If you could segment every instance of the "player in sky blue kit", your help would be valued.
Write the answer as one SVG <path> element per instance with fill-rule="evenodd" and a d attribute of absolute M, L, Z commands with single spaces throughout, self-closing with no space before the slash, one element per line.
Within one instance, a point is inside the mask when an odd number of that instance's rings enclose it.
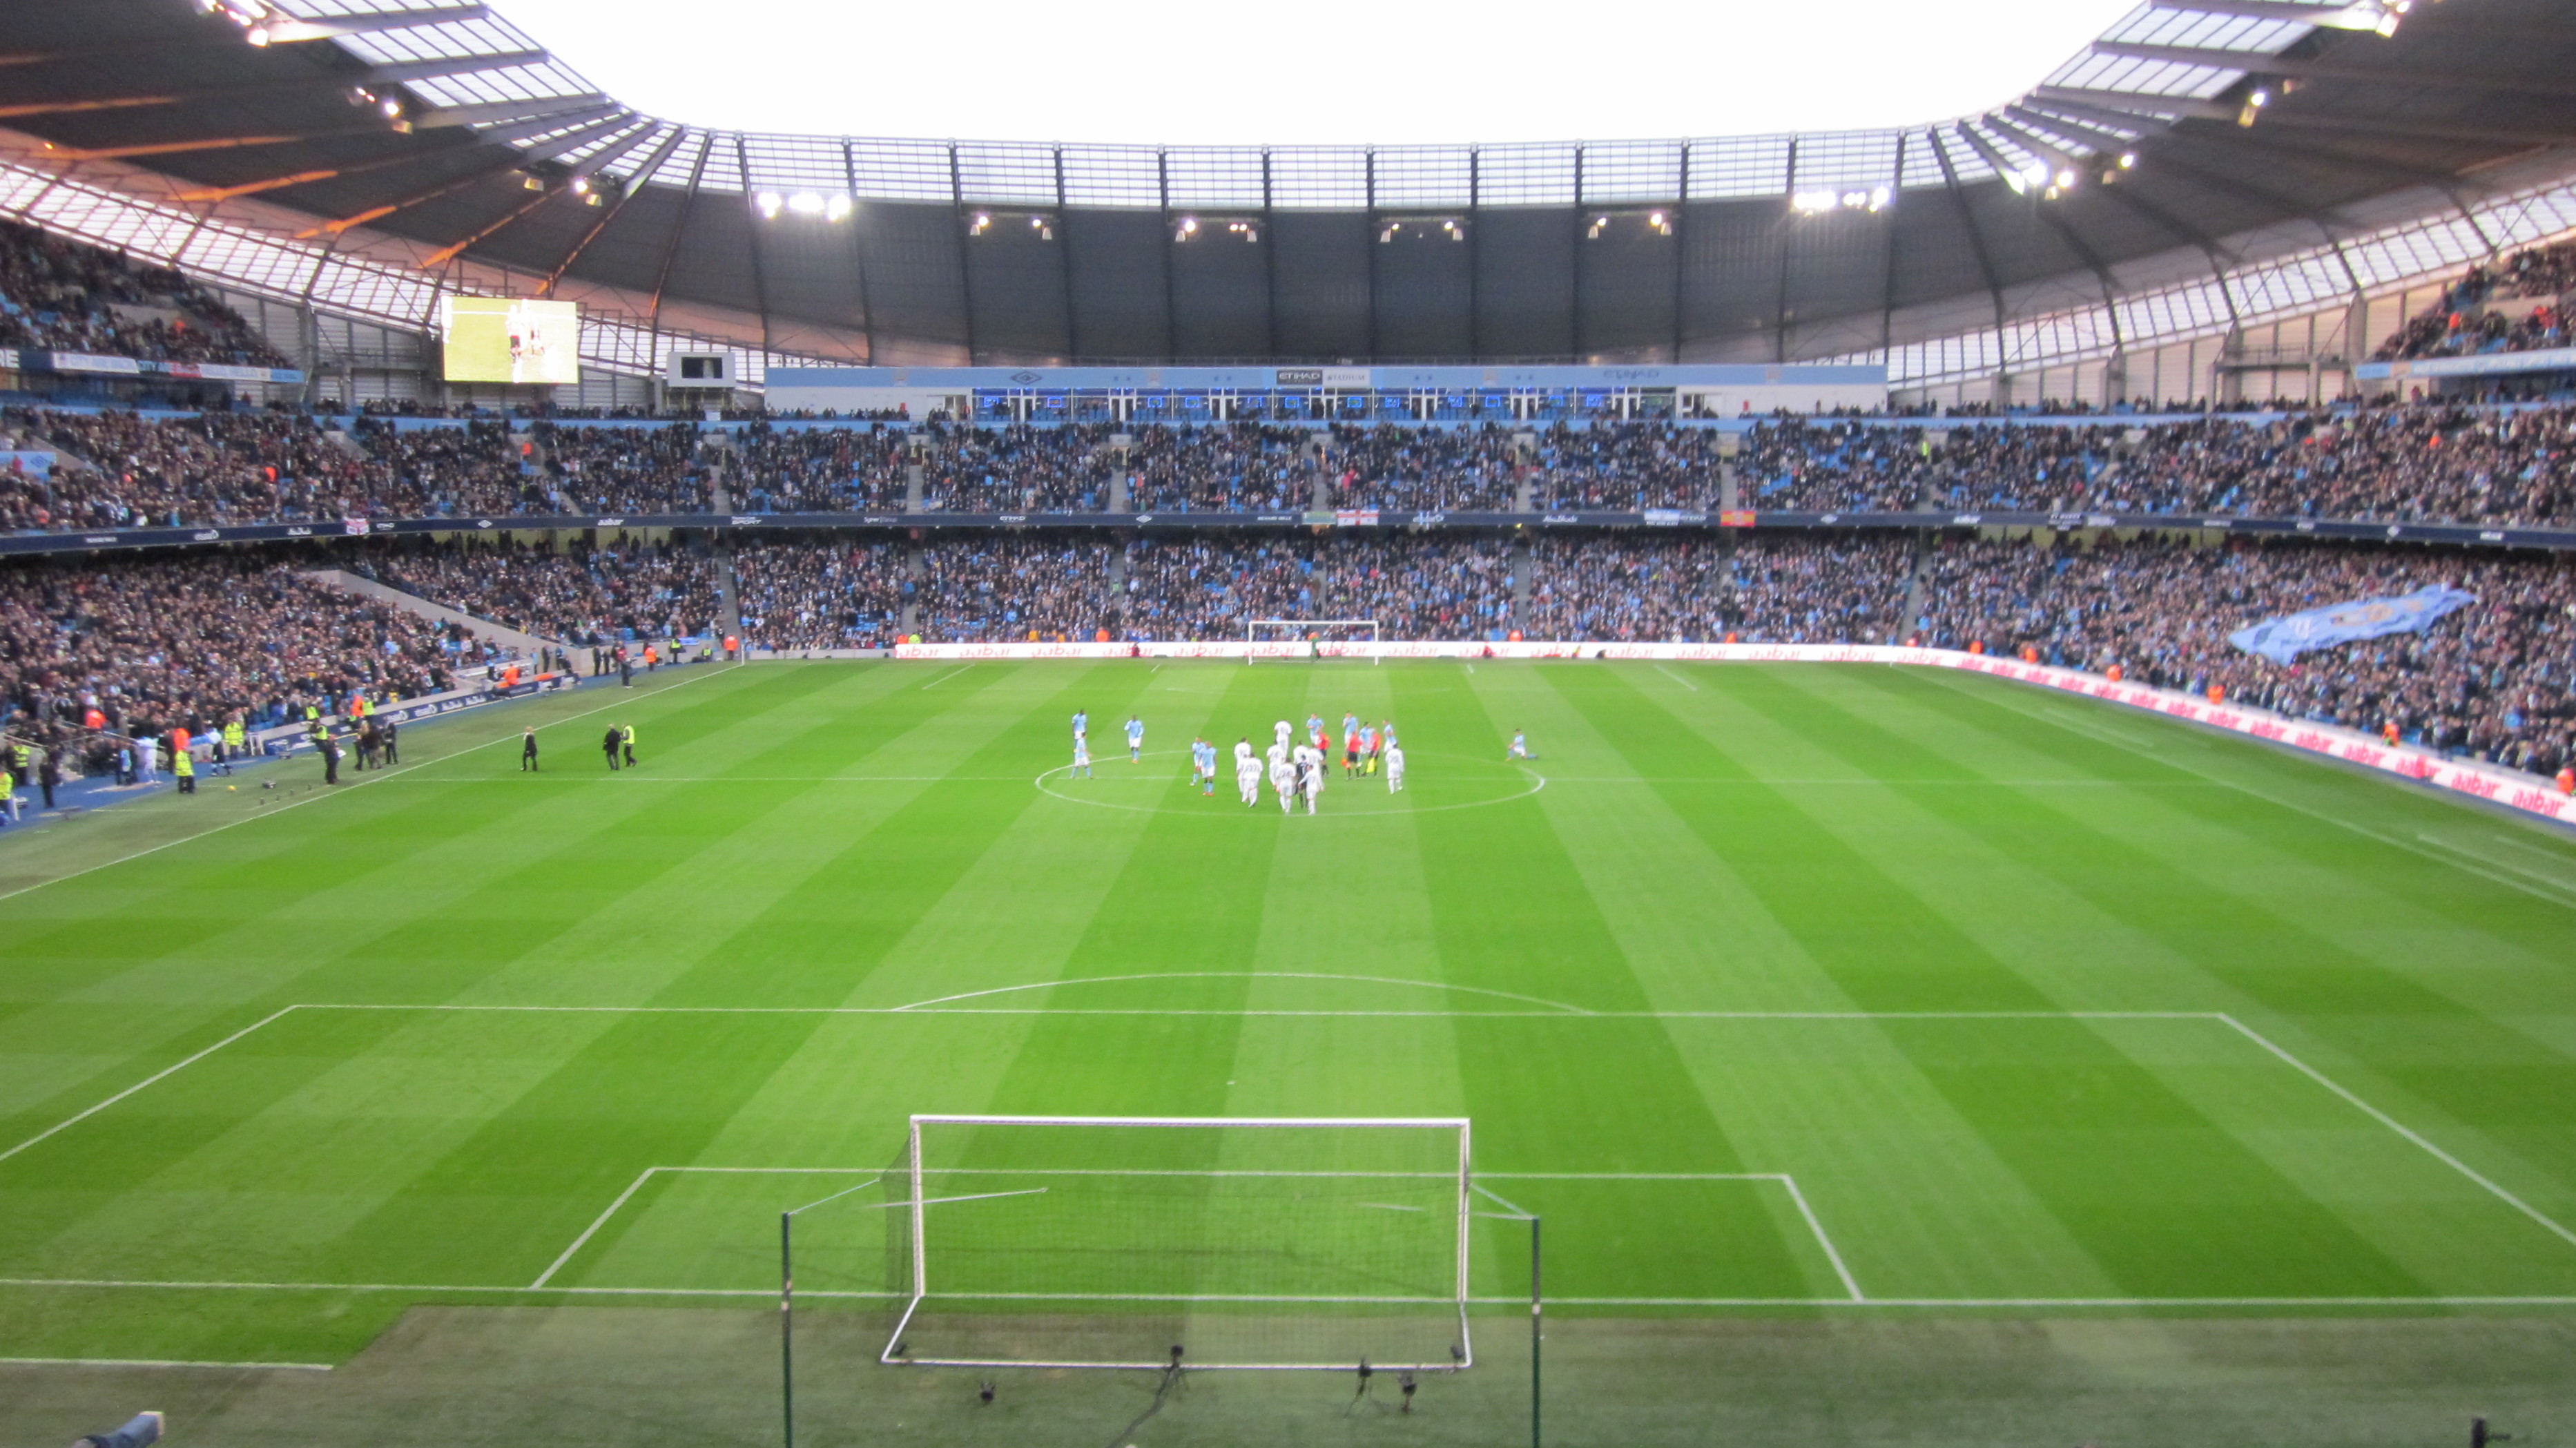
<path fill-rule="evenodd" d="M 1087 711 L 1077 710 L 1072 717 L 1072 727 L 1074 736 L 1077 741 L 1087 740 L 1087 726 L 1088 720 Z"/>
<path fill-rule="evenodd" d="M 1320 745 L 1324 723 L 1321 717 L 1310 713 L 1306 723 L 1306 733 L 1309 741 Z"/>
<path fill-rule="evenodd" d="M 1077 735 L 1074 744 L 1074 753 L 1073 764 L 1068 776 L 1078 775 L 1087 778 L 1092 777 L 1091 758 L 1085 735 Z"/>
<path fill-rule="evenodd" d="M 1203 785 L 1203 794 L 1212 796 L 1216 770 L 1217 753 L 1215 747 L 1201 736 L 1193 741 L 1192 750 L 1194 771 L 1193 782 Z"/>
<path fill-rule="evenodd" d="M 1144 734 L 1144 726 L 1139 718 L 1131 716 L 1124 726 L 1131 753 L 1131 763 L 1140 762 L 1142 741 Z"/>
<path fill-rule="evenodd" d="M 1507 752 L 1506 760 L 1517 759 L 1527 760 L 1530 756 L 1524 733 L 1516 730 L 1512 736 Z"/>

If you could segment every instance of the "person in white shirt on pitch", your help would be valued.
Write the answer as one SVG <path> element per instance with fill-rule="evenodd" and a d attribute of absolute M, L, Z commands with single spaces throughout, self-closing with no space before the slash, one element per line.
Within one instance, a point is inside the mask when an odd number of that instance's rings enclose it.
<path fill-rule="evenodd" d="M 1315 813 L 1315 803 L 1325 771 L 1325 757 L 1321 749 L 1310 745 L 1301 745 L 1293 753 L 1295 790 L 1305 798 L 1309 815 Z"/>
<path fill-rule="evenodd" d="M 1406 758 L 1400 746 L 1390 742 L 1385 745 L 1383 753 L 1388 789 L 1390 793 L 1402 792 Z"/>
<path fill-rule="evenodd" d="M 1240 797 L 1247 806 L 1258 805 L 1263 773 L 1262 762 L 1253 754 L 1247 739 L 1236 746 L 1235 769 Z"/>
<path fill-rule="evenodd" d="M 1290 812 L 1291 802 L 1297 789 L 1296 770 L 1284 755 L 1274 755 L 1268 770 L 1269 781 L 1277 796 L 1284 816 Z"/>
<path fill-rule="evenodd" d="M 1278 748 L 1283 751 L 1290 745 L 1292 738 L 1292 728 L 1288 721 L 1281 720 L 1275 724 L 1275 743 Z"/>

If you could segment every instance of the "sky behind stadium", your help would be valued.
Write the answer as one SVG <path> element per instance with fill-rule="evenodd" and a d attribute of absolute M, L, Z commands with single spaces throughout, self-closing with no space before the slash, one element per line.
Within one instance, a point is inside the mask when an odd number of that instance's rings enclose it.
<path fill-rule="evenodd" d="M 1812 0 L 1802 3 L 1529 4 L 1209 5 L 1160 0 L 1111 7 L 1033 0 L 983 0 L 973 5 L 855 5 L 846 0 L 622 0 L 608 24 L 598 0 L 497 0 L 496 9 L 618 99 L 670 120 L 746 130 L 868 135 L 1190 144 L 1521 141 L 1696 136 L 1866 128 L 1927 122 L 1994 106 L 2022 93 L 2133 8 L 2138 0 Z"/>

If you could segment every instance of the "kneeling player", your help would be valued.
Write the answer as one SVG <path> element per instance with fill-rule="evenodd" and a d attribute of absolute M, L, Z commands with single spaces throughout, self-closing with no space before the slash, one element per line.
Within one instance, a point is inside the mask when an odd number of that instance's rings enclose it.
<path fill-rule="evenodd" d="M 1399 792 L 1403 789 L 1404 773 L 1404 753 L 1400 747 L 1390 742 L 1383 747 L 1383 756 L 1389 793 Z"/>

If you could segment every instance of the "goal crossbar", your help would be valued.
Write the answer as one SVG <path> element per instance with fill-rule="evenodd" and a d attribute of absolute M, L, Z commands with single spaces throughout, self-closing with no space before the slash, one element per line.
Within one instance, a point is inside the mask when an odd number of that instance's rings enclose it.
<path fill-rule="evenodd" d="M 1111 1322 L 1152 1322 L 1116 1314 L 1159 1305 L 1201 1332 L 1210 1328 L 1191 1315 L 1208 1306 L 1314 1316 L 1410 1313 L 1409 1327 L 1391 1331 L 1384 1322 L 1304 1325 L 1305 1337 L 1269 1351 L 1220 1350 L 1179 1364 L 1191 1368 L 1452 1371 L 1472 1366 L 1468 1322 L 1472 1172 L 1471 1121 L 1447 1117 L 1162 1117 L 921 1113 L 911 1116 L 900 1170 L 910 1187 L 900 1203 L 910 1229 L 902 1254 L 911 1277 L 905 1302 L 879 1360 L 894 1365 L 1167 1369 L 1175 1360 L 1133 1351 L 1134 1331 L 1105 1332 L 1107 1352 L 1021 1350 L 1007 1332 L 932 1331 L 933 1338 L 963 1338 L 967 1348 L 912 1351 L 910 1342 L 927 1324 L 926 1303 L 1037 1306 L 1106 1314 Z M 1264 1223 L 1312 1224 L 1339 1204 L 1349 1217 L 1404 1218 L 1411 1292 L 1357 1289 L 1353 1284 L 1264 1282 L 1251 1291 L 1163 1290 L 1047 1290 L 1049 1282 L 948 1282 L 938 1271 L 931 1206 L 1011 1199 L 1037 1213 L 1056 1195 L 1080 1251 L 1151 1255 L 1180 1245 L 1080 1238 L 1082 1229 L 1129 1222 L 1151 1240 L 1151 1217 L 1117 1194 L 1159 1185 L 1182 1192 L 1141 1206 L 1189 1211 L 1189 1183 L 1278 1196 L 1252 1199 Z M 1247 1131 L 1272 1140 L 1296 1133 L 1454 1133 L 1456 1147 L 1381 1145 L 1390 1152 L 1431 1152 L 1408 1169 L 1386 1170 L 1387 1161 L 1339 1169 L 1216 1166 L 1067 1165 L 1061 1141 L 1016 1164 L 1005 1150 L 984 1152 L 973 1165 L 930 1160 L 924 1140 L 946 1128 L 1002 1128 L 1007 1132 Z M 992 1247 L 976 1234 L 1000 1231 L 1012 1258 L 1042 1259 L 1048 1220 L 1022 1218 L 1012 1230 L 987 1222 L 963 1232 L 970 1261 Z M 1279 1257 L 1274 1243 L 1231 1239 L 1222 1202 L 1200 1223 L 1202 1251 L 1236 1249 L 1249 1258 Z M 1021 1177 L 1045 1181 L 1049 1190 L 978 1193 L 963 1178 Z M 1425 1350 L 1424 1313 L 1437 1314 L 1440 1324 L 1438 1351 Z M 1352 1245 L 1354 1252 L 1387 1251 L 1390 1240 Z M 1298 1245 L 1330 1254 L 1330 1237 Z M 1436 1269 L 1420 1249 L 1446 1248 Z M 1358 1275 L 1384 1270 L 1382 1263 L 1357 1262 Z M 1319 1198 L 1337 1180 L 1348 1197 Z M 1407 1190 L 1422 1201 L 1380 1200 Z M 1295 1290 L 1296 1286 L 1337 1286 L 1342 1290 Z M 1100 1200 L 1085 1203 L 1085 1181 Z M 975 1309 L 948 1307 L 948 1319 Z M 1106 1203 L 1106 1216 L 1082 1216 Z"/>

